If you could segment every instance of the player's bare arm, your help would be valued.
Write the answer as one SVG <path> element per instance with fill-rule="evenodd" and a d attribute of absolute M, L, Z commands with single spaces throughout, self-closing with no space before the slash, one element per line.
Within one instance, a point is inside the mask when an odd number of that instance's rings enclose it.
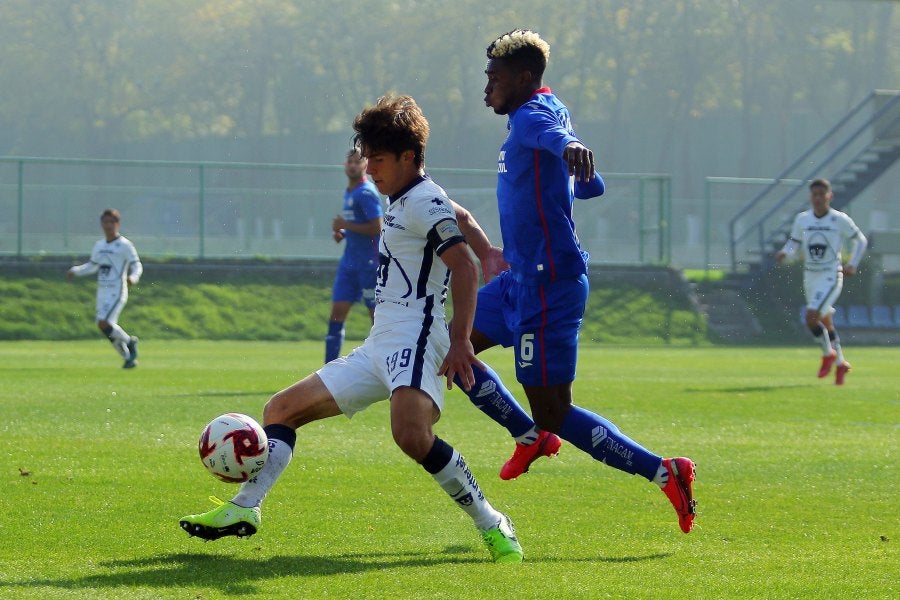
<path fill-rule="evenodd" d="M 441 259 L 451 271 L 450 288 L 452 293 L 453 315 L 453 326 L 450 333 L 450 348 L 437 374 L 447 377 L 447 389 L 451 389 L 454 376 L 459 375 L 463 388 L 468 391 L 474 383 L 473 364 L 483 368 L 483 364 L 476 358 L 470 338 L 477 299 L 478 279 L 477 268 L 466 244 L 458 243 L 441 253 Z"/>
<path fill-rule="evenodd" d="M 480 261 L 485 282 L 490 281 L 501 272 L 510 267 L 503 257 L 502 249 L 492 245 L 489 239 L 472 214 L 462 206 L 451 200 L 460 230 L 466 239 L 467 243 Z"/>
<path fill-rule="evenodd" d="M 357 223 L 348 221 L 341 215 L 336 215 L 332 223 L 332 231 L 336 232 L 344 230 L 372 237 L 379 235 L 382 229 L 382 218 L 378 217 L 362 223 Z"/>
<path fill-rule="evenodd" d="M 569 175 L 574 175 L 578 181 L 588 181 L 593 178 L 595 169 L 594 164 L 594 160 L 592 151 L 579 142 L 570 142 L 564 149 L 563 154 L 563 158 L 569 166 Z"/>

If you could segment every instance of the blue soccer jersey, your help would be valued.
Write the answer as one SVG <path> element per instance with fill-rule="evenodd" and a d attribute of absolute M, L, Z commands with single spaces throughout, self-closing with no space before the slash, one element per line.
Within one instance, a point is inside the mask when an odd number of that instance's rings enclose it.
<path fill-rule="evenodd" d="M 342 216 L 346 220 L 353 223 L 364 223 L 383 216 L 382 202 L 376 187 L 371 181 L 365 179 L 353 189 L 345 191 L 344 196 Z M 363 265 L 377 264 L 379 236 L 373 237 L 345 230 L 345 250 L 341 261 L 342 266 L 351 267 Z"/>
<path fill-rule="evenodd" d="M 574 134 L 567 108 L 554 96 L 549 88 L 539 88 L 530 100 L 509 114 L 509 134 L 501 149 L 498 161 L 498 181 L 497 192 L 504 256 L 511 267 L 513 277 L 521 283 L 534 284 L 578 277 L 586 273 L 587 253 L 581 249 L 572 216 L 572 205 L 576 195 L 580 198 L 600 195 L 604 192 L 603 180 L 595 172 L 595 180 L 576 187 L 568 172 L 568 166 L 562 157 L 565 145 L 579 140 Z"/>

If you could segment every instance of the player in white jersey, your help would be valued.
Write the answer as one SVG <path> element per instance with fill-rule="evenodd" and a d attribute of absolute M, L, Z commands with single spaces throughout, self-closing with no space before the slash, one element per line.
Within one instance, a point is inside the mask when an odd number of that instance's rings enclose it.
<path fill-rule="evenodd" d="M 350 417 L 374 403 L 389 398 L 392 435 L 397 445 L 428 472 L 457 505 L 473 519 L 495 562 L 520 562 L 524 556 L 509 518 L 490 505 L 459 452 L 431 431 L 442 412 L 445 376 L 448 389 L 457 375 L 468 390 L 474 381 L 473 366 L 481 366 L 470 341 L 478 284 L 478 271 L 447 195 L 424 172 L 425 147 L 429 131 L 428 122 L 411 96 L 385 96 L 355 117 L 355 144 L 368 160 L 366 171 L 382 194 L 389 196 L 380 243 L 374 325 L 364 343 L 345 357 L 334 360 L 297 383 L 275 394 L 264 407 L 263 420 L 269 443 L 269 457 L 257 477 L 243 484 L 232 500 L 208 512 L 181 518 L 180 526 L 191 535 L 209 540 L 228 535 L 246 536 L 255 533 L 261 522 L 260 504 L 292 458 L 298 428 L 314 421 L 343 414 Z M 453 295 L 454 330 L 449 333 L 443 309 L 449 283 Z"/>
<path fill-rule="evenodd" d="M 852 276 L 856 274 L 858 266 L 867 246 L 867 239 L 848 215 L 830 207 L 833 196 L 830 182 L 825 179 L 816 179 L 809 185 L 811 209 L 800 213 L 796 216 L 789 238 L 782 249 L 774 255 L 778 264 L 801 250 L 804 263 L 804 288 L 806 303 L 805 322 L 810 331 L 820 342 L 823 354 L 818 376 L 822 378 L 828 375 L 832 367 L 836 363 L 836 385 L 843 385 L 847 373 L 851 367 L 843 355 L 841 344 L 833 323 L 834 306 L 842 290 L 844 276 Z M 848 241 L 851 247 L 848 261 L 842 265 L 842 250 Z"/>
<path fill-rule="evenodd" d="M 119 233 L 121 217 L 118 210 L 110 208 L 102 213 L 100 220 L 105 237 L 95 243 L 88 262 L 71 267 L 67 272 L 67 279 L 98 273 L 98 284 L 96 301 L 95 318 L 98 327 L 106 336 L 120 355 L 125 359 L 123 368 L 134 368 L 137 364 L 137 348 L 138 338 L 125 332 L 118 323 L 118 318 L 128 300 L 128 288 L 138 282 L 143 272 L 143 267 L 133 243 Z"/>

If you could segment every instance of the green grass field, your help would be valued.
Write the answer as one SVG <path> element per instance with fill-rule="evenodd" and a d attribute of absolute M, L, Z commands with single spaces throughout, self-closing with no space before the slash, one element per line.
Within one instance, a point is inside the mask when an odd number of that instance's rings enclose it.
<path fill-rule="evenodd" d="M 391 441 L 385 402 L 349 421 L 340 417 L 300 429 L 294 460 L 264 505 L 262 530 L 252 538 L 204 543 L 178 528 L 179 516 L 208 509 L 210 493 L 227 500 L 237 488 L 206 475 L 197 456 L 196 441 L 203 424 L 224 411 L 241 411 L 258 417 L 267 396 L 319 366 L 321 343 L 169 341 L 144 341 L 139 369 L 124 371 L 108 343 L 96 341 L 0 343 L 0 398 L 4 411 L 0 448 L 2 480 L 0 520 L 0 598 L 708 598 L 895 598 L 900 592 L 900 511 L 897 461 L 900 388 L 900 349 L 848 347 L 848 357 L 856 366 L 843 389 L 816 378 L 817 348 L 652 348 L 582 347 L 576 393 L 577 402 L 606 416 L 637 441 L 662 454 L 687 454 L 697 461 L 699 514 L 693 534 L 681 534 L 674 511 L 656 486 L 596 463 L 567 444 L 558 458 L 540 461 L 521 479 L 503 483 L 496 473 L 513 447 L 507 435 L 454 391 L 436 431 L 463 453 L 492 503 L 512 516 L 527 555 L 524 565 L 492 565 L 475 529 L 422 469 L 403 456 Z M 520 397 L 508 353 L 492 351 L 485 355 Z"/>

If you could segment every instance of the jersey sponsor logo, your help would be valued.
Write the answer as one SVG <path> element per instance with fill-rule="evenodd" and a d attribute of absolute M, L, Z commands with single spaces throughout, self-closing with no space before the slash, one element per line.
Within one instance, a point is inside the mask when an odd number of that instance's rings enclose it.
<path fill-rule="evenodd" d="M 505 161 L 506 150 L 501 150 L 498 159 L 498 173 L 506 173 L 507 171 Z"/>
<path fill-rule="evenodd" d="M 431 207 L 428 212 L 429 215 L 441 214 L 445 214 L 452 215 L 452 210 L 439 198 L 434 198 L 430 201 L 436 206 Z"/>
<path fill-rule="evenodd" d="M 521 368 L 525 368 L 529 367 L 533 365 L 533 363 L 524 361 L 518 361 L 518 366 Z"/>

